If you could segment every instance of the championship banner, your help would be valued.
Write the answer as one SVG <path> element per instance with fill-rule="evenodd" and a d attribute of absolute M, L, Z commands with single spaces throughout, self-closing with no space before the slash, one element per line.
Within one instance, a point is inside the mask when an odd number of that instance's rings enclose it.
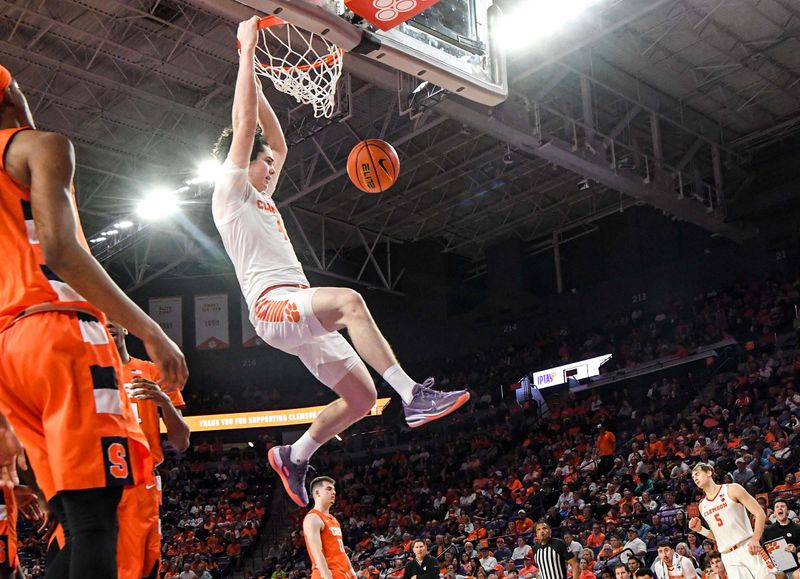
<path fill-rule="evenodd" d="M 241 324 L 242 332 L 242 343 L 244 348 L 255 347 L 266 345 L 265 343 L 256 333 L 249 319 L 249 313 L 247 305 L 243 296 L 240 299 Z"/>
<path fill-rule="evenodd" d="M 165 332 L 179 347 L 183 348 L 182 307 L 182 297 L 178 296 L 171 297 L 149 298 L 149 314 L 152 319 L 158 323 Z"/>
<path fill-rule="evenodd" d="M 182 417 L 192 432 L 271 427 L 280 427 L 296 425 L 309 424 L 319 415 L 326 406 L 316 406 L 272 411 L 251 412 L 190 416 Z M 392 398 L 379 398 L 367 416 L 380 416 Z M 166 433 L 166 428 L 162 420 L 160 429 L 162 433 Z"/>
<path fill-rule="evenodd" d="M 228 303 L 228 297 L 227 293 L 217 294 L 195 295 L 195 335 L 196 349 L 201 350 L 227 349 L 230 345 L 229 334 Z"/>

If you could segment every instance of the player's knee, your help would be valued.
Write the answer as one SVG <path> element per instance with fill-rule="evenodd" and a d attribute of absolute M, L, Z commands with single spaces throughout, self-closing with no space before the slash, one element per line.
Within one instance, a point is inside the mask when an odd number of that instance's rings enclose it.
<path fill-rule="evenodd" d="M 350 320 L 364 317 L 367 313 L 367 308 L 362 296 L 354 290 L 348 289 L 341 289 L 340 308 L 346 320 Z"/>
<path fill-rule="evenodd" d="M 371 411 L 377 400 L 377 393 L 373 385 L 368 388 L 366 388 L 362 396 L 358 398 L 356 405 L 356 409 L 359 415 L 365 415 Z"/>

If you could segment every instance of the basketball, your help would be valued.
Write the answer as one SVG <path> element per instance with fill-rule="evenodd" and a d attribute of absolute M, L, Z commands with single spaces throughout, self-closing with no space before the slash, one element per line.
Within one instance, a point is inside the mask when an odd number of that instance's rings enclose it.
<path fill-rule="evenodd" d="M 400 165 L 398 156 L 394 148 L 387 142 L 376 139 L 368 139 L 358 143 L 349 154 L 347 162 L 347 172 L 354 185 L 363 192 L 376 194 L 384 192 L 393 185 L 399 174 Z"/>

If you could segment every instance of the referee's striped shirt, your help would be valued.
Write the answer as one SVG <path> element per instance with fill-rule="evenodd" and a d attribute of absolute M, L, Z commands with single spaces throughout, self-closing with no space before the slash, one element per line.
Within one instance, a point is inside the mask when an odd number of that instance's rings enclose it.
<path fill-rule="evenodd" d="M 573 556 L 568 551 L 565 542 L 557 538 L 552 538 L 545 544 L 537 543 L 533 546 L 532 551 L 536 565 L 539 570 L 539 579 L 566 579 L 567 575 L 567 561 L 571 560 Z"/>

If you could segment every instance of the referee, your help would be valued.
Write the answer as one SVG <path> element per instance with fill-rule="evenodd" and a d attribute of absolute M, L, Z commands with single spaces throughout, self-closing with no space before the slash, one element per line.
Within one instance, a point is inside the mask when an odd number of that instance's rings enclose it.
<path fill-rule="evenodd" d="M 536 566 L 539 570 L 539 579 L 567 579 L 567 563 L 572 567 L 572 577 L 576 579 L 580 576 L 580 572 L 575 554 L 568 551 L 565 543 L 560 539 L 551 537 L 551 528 L 546 522 L 542 521 L 536 524 L 535 531 L 537 542 L 532 548 L 532 552 Z"/>

